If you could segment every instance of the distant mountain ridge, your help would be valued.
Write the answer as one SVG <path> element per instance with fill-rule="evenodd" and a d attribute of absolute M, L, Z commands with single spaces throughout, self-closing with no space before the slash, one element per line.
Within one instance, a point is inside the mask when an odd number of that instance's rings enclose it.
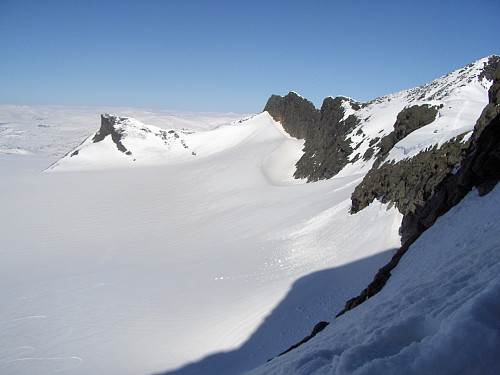
<path fill-rule="evenodd" d="M 68 167 L 79 169 L 90 169 L 109 166 L 127 166 L 139 163 L 161 162 L 173 156 L 187 158 L 197 154 L 190 149 L 186 141 L 186 132 L 173 130 L 165 130 L 155 126 L 147 125 L 132 118 L 115 116 L 108 114 L 102 114 L 100 127 L 97 132 L 86 139 L 83 143 L 60 160 L 53 164 L 48 170 L 63 170 Z"/>

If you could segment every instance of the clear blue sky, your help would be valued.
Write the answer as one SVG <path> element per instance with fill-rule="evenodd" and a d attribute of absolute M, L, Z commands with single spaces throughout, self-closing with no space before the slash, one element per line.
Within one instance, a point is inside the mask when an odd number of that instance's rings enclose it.
<path fill-rule="evenodd" d="M 500 53 L 499 13 L 500 1 L 421 1 L 292 1 L 227 1 L 209 0 L 131 1 L 81 0 L 47 1 L 0 0 L 0 104 L 39 104 L 123 106 L 158 109 L 253 113 L 260 112 L 271 94 L 285 94 L 293 90 L 320 106 L 326 96 L 346 95 L 361 101 L 420 85 L 485 56 Z"/>

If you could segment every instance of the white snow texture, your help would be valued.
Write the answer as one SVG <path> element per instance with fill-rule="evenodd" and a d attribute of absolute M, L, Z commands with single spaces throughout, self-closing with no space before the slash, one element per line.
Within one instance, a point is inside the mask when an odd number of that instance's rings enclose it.
<path fill-rule="evenodd" d="M 206 375 L 269 374 L 500 374 L 500 241 L 500 187 L 481 199 L 474 190 L 411 246 L 381 293 L 335 320 L 346 301 L 359 293 L 400 246 L 400 212 L 376 201 L 356 215 L 349 215 L 350 196 L 373 162 L 360 159 L 329 180 L 306 184 L 293 178 L 296 162 L 302 154 L 303 142 L 292 138 L 266 112 L 257 115 L 159 112 L 122 108 L 81 108 L 0 106 L 0 301 L 0 374 L 202 374 Z M 397 161 L 471 130 L 487 100 L 488 81 L 473 80 L 486 58 L 422 87 L 376 99 L 359 112 L 364 139 L 354 129 L 351 140 L 363 156 L 371 139 L 391 133 L 397 114 L 405 107 L 420 103 L 443 104 L 435 121 L 399 142 L 388 157 Z M 122 116 L 122 143 L 132 154 L 121 153 L 108 135 L 102 142 L 92 142 L 99 125 L 99 114 L 107 112 Z M 286 355 L 267 361 L 308 335 L 320 320 L 333 322 L 312 340 Z"/>

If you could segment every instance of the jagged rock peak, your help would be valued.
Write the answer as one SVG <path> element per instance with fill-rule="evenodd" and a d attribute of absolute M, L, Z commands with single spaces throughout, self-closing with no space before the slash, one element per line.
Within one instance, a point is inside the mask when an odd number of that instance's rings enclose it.
<path fill-rule="evenodd" d="M 122 125 L 128 118 L 121 118 L 107 114 L 101 114 L 101 124 L 100 128 L 93 138 L 93 142 L 96 143 L 102 141 L 106 136 L 110 135 L 113 141 L 117 145 L 118 150 L 128 155 L 131 155 L 131 152 L 127 150 L 125 146 L 122 144 L 121 140 L 123 136 L 123 130 L 116 125 Z"/>

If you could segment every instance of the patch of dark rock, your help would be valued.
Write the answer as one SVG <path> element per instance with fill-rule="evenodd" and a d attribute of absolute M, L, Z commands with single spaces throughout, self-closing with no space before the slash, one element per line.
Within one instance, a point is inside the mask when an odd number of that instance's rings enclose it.
<path fill-rule="evenodd" d="M 79 150 L 75 150 L 74 152 L 70 154 L 70 157 L 77 156 L 79 154 Z"/>
<path fill-rule="evenodd" d="M 283 97 L 276 95 L 272 95 L 268 100 L 263 111 L 267 111 L 272 116 L 275 121 L 279 121 L 287 133 L 296 138 L 301 139 L 306 139 L 311 127 L 313 127 L 319 119 L 320 113 L 315 107 L 313 103 L 301 97 L 293 92 L 291 92 Z"/>
<path fill-rule="evenodd" d="M 381 139 L 379 146 L 380 150 L 378 155 L 378 159 L 375 164 L 375 168 L 384 160 L 389 152 L 394 146 L 398 142 L 414 131 L 433 122 L 437 115 L 438 111 L 437 106 L 431 106 L 427 104 L 422 105 L 416 105 L 403 109 L 397 116 L 395 124 L 393 125 L 394 131 Z"/>
<path fill-rule="evenodd" d="M 490 192 L 500 180 L 500 113 L 483 128 L 479 137 L 473 139 L 458 170 L 449 173 L 435 186 L 433 195 L 420 205 L 416 206 L 414 210 L 404 215 L 401 229 L 403 245 L 395 254 L 389 263 L 378 271 L 373 281 L 356 297 L 346 302 L 345 308 L 337 314 L 337 317 L 359 305 L 380 291 L 391 276 L 391 272 L 397 265 L 410 246 L 419 238 L 422 233 L 433 225 L 438 218 L 447 212 L 454 206 L 460 202 L 473 187 L 477 187 L 479 194 L 483 196 Z"/>
<path fill-rule="evenodd" d="M 115 127 L 119 122 L 127 120 L 124 118 L 118 118 L 114 116 L 107 114 L 103 114 L 101 117 L 101 126 L 99 130 L 92 139 L 95 144 L 103 140 L 106 136 L 110 135 L 118 150 L 128 155 L 127 152 L 129 152 L 126 148 L 121 142 L 123 136 L 122 132 L 117 130 Z"/>
<path fill-rule="evenodd" d="M 359 123 L 357 116 L 351 115 L 346 119 L 342 120 L 345 114 L 343 103 L 348 102 L 352 109 L 361 108 L 361 104 L 345 97 L 329 98 L 325 99 L 320 110 L 316 109 L 311 102 L 292 92 L 284 97 L 273 95 L 268 101 L 264 109 L 277 121 L 280 121 L 285 130 L 293 137 L 305 140 L 303 155 L 296 165 L 295 178 L 301 179 L 305 178 L 309 181 L 314 181 L 331 178 L 349 163 L 349 157 L 352 153 L 351 140 L 345 138 Z"/>
<path fill-rule="evenodd" d="M 478 80 L 481 81 L 485 78 L 491 82 L 494 78 L 495 73 L 499 65 L 500 61 L 500 56 L 494 55 L 489 57 L 488 63 L 484 63 L 484 68 L 480 74 L 478 76 Z"/>
<path fill-rule="evenodd" d="M 371 139 L 369 143 L 369 147 L 371 147 L 377 143 L 380 139 L 380 137 L 376 137 L 372 139 Z"/>
<path fill-rule="evenodd" d="M 316 131 L 309 135 L 306 139 L 305 145 L 303 151 L 305 152 L 296 164 L 296 171 L 293 176 L 298 179 L 306 178 L 310 182 L 324 179 L 328 179 L 334 176 L 349 163 L 349 157 L 352 153 L 351 140 L 346 136 L 359 124 L 359 120 L 355 115 L 350 115 L 346 120 L 342 120 L 344 116 L 343 102 L 348 99 L 342 98 L 328 98 L 324 100 L 320 113 L 320 118 L 316 125 Z"/>
<path fill-rule="evenodd" d="M 366 161 L 370 160 L 372 157 L 374 153 L 374 149 L 370 147 L 371 148 L 368 148 L 365 152 L 363 156 L 363 160 Z"/>
<path fill-rule="evenodd" d="M 433 194 L 435 186 L 444 178 L 446 174 L 458 168 L 463 158 L 463 152 L 468 143 L 461 143 L 462 135 L 447 142 L 440 148 L 434 147 L 420 153 L 411 159 L 407 159 L 394 163 L 385 163 L 377 168 L 373 168 L 366 174 L 361 183 L 355 189 L 351 196 L 351 213 L 355 213 L 366 207 L 375 199 L 379 199 L 383 203 L 393 201 L 400 212 L 404 215 L 414 210 L 417 205 L 421 205 Z M 366 161 L 371 155 L 374 149 L 370 148 L 365 155 Z"/>

